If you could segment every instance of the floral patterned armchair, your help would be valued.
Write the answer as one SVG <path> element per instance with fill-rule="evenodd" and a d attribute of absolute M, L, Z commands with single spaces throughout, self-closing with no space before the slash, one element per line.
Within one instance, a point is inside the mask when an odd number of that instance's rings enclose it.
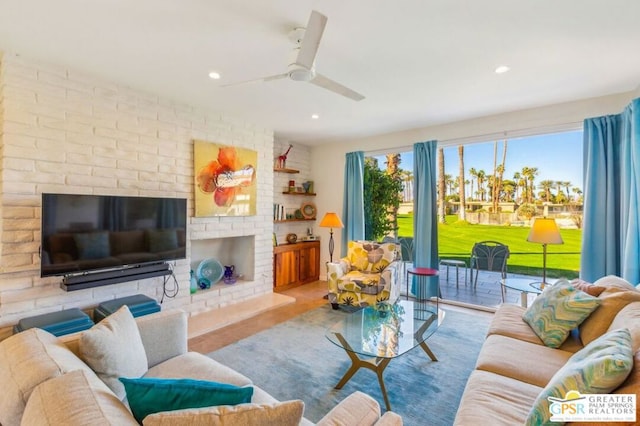
<path fill-rule="evenodd" d="M 391 303 L 395 302 L 399 296 L 400 290 L 399 269 L 400 271 L 399 252 L 400 246 L 396 243 L 380 243 L 365 241 L 349 241 L 347 255 L 338 262 L 328 263 L 328 299 L 334 309 L 338 309 L 339 304 L 361 307 L 372 305 L 384 301 Z"/>

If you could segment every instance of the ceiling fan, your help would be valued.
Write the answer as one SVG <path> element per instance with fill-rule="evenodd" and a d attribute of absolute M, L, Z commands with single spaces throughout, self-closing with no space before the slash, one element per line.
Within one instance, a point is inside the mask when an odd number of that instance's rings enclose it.
<path fill-rule="evenodd" d="M 308 82 L 335 93 L 357 101 L 364 99 L 365 97 L 351 89 L 316 72 L 315 67 L 315 59 L 327 20 L 326 16 L 314 10 L 312 11 L 306 28 L 295 28 L 289 33 L 289 37 L 296 45 L 293 52 L 294 56 L 291 62 L 288 66 L 287 72 L 254 80 L 228 84 L 220 87 L 225 87 L 257 81 L 267 82 L 280 79 L 287 78 L 296 81 Z"/>

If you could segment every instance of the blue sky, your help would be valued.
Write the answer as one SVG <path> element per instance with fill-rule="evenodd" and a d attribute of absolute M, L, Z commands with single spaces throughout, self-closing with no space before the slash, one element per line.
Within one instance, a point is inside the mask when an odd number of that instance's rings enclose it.
<path fill-rule="evenodd" d="M 504 179 L 512 179 L 514 172 L 521 171 L 523 167 L 537 167 L 539 172 L 534 182 L 538 183 L 543 180 L 564 181 L 570 181 L 573 187 L 583 188 L 583 178 L 582 131 L 569 132 L 514 139 L 508 140 L 506 167 L 504 175 Z M 494 145 L 493 141 L 484 143 L 465 145 L 465 179 L 471 179 L 468 170 L 473 167 L 477 170 L 484 170 L 487 175 L 493 174 L 493 157 Z M 445 173 L 455 177 L 458 173 L 458 155 L 457 146 L 452 146 L 444 149 L 445 159 Z M 406 170 L 413 170 L 413 152 L 402 153 L 400 168 Z M 500 163 L 502 158 L 502 141 L 499 141 L 497 162 Z M 384 156 L 379 162 L 381 167 L 384 167 Z"/>

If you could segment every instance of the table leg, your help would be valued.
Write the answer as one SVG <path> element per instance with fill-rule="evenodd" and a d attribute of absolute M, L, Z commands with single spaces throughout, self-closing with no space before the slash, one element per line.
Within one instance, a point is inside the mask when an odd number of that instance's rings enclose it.
<path fill-rule="evenodd" d="M 387 411 L 391 411 L 391 408 L 383 378 L 383 373 L 385 369 L 390 362 L 392 358 L 376 358 L 362 359 L 353 351 L 348 343 L 340 333 L 336 333 L 336 336 L 343 346 L 343 348 L 349 357 L 352 363 L 350 367 L 335 387 L 337 389 L 341 389 L 360 368 L 366 368 L 375 372 L 377 376 Z"/>
<path fill-rule="evenodd" d="M 432 317 L 423 323 L 414 334 L 414 338 L 417 340 L 421 340 L 423 334 L 430 325 L 436 318 Z M 420 346 L 430 358 L 433 361 L 438 361 L 436 357 L 433 353 L 428 346 L 425 341 L 420 342 Z"/>
<path fill-rule="evenodd" d="M 529 307 L 528 306 L 528 293 L 526 292 L 521 292 L 521 306 L 525 308 Z"/>

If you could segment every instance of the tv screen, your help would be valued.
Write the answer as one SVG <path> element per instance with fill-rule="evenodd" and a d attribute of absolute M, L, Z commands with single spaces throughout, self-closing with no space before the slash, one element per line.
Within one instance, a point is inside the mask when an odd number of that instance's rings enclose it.
<path fill-rule="evenodd" d="M 186 258 L 186 199 L 117 196 L 56 194 L 42 194 L 41 277 L 78 274 L 150 263 L 158 263 Z"/>

